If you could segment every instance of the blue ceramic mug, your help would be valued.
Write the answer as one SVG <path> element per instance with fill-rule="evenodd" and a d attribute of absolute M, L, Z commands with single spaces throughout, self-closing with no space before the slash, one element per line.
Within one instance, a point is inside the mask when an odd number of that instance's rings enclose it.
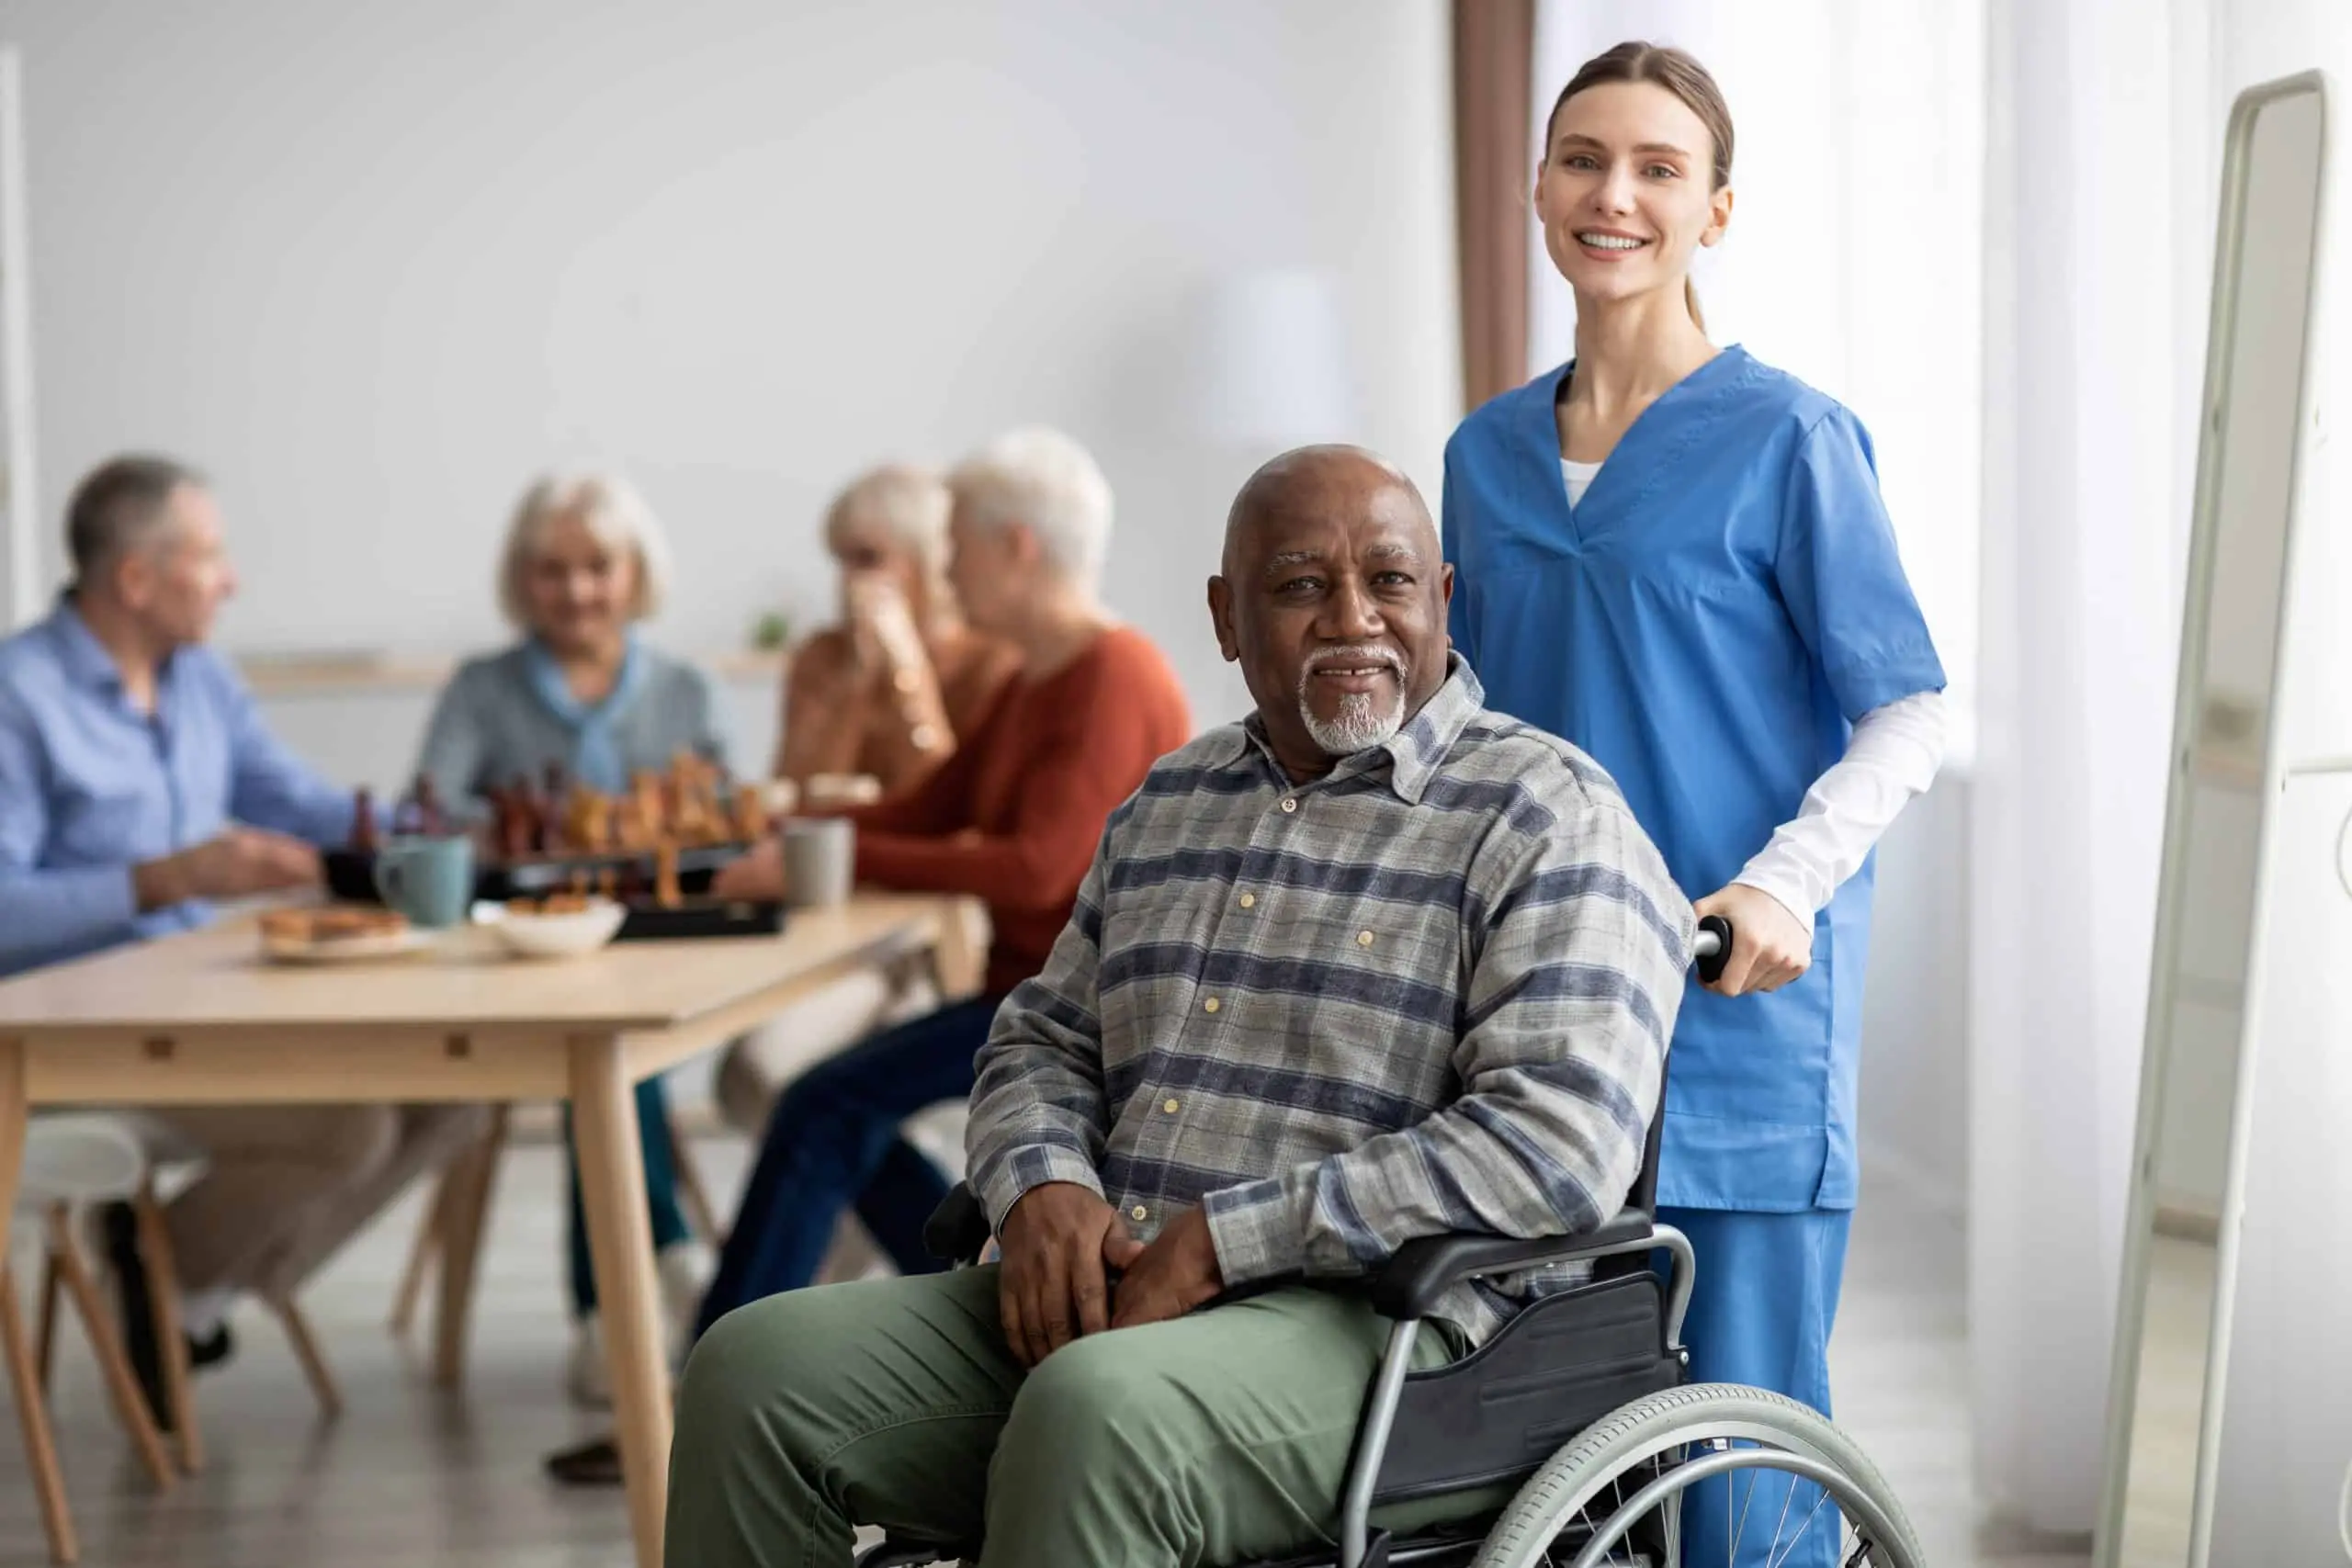
<path fill-rule="evenodd" d="M 474 882 L 473 845 L 468 837 L 396 837 L 384 843 L 377 853 L 373 873 L 377 891 L 387 906 L 406 917 L 416 927 L 433 929 L 459 925 L 466 918 L 472 900 Z"/>

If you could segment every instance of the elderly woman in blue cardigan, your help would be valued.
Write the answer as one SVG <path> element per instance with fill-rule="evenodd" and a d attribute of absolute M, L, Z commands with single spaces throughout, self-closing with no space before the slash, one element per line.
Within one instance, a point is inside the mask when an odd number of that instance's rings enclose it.
<path fill-rule="evenodd" d="M 417 769 L 460 814 L 481 815 L 488 792 L 523 778 L 538 781 L 551 763 L 588 787 L 617 794 L 637 770 L 664 770 L 681 750 L 725 765 L 727 748 L 713 682 L 700 669 L 652 648 L 635 628 L 658 610 L 668 577 L 668 553 L 658 524 L 637 492 L 617 477 L 591 474 L 543 478 L 529 488 L 513 516 L 499 571 L 500 606 L 522 636 L 512 647 L 466 661 L 440 695 Z M 691 1239 L 679 1202 L 664 1090 L 657 1077 L 638 1087 L 638 1107 L 650 1215 L 665 1301 L 674 1322 L 689 1322 L 709 1273 L 707 1252 Z M 571 1181 L 570 1273 L 577 1325 L 567 1380 L 574 1399 L 592 1405 L 609 1401 L 576 1171 Z"/>

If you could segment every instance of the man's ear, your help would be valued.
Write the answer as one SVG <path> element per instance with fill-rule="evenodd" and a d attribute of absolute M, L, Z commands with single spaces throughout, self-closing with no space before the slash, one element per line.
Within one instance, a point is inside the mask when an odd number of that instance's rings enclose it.
<path fill-rule="evenodd" d="M 157 576 L 153 551 L 134 549 L 123 553 L 108 569 L 111 591 L 122 604 L 137 608 L 144 606 L 152 601 Z"/>
<path fill-rule="evenodd" d="M 1451 563 L 1446 563 L 1442 566 L 1441 578 L 1441 598 L 1442 607 L 1449 610 L 1455 589 L 1455 567 Z"/>
<path fill-rule="evenodd" d="M 1239 660 L 1239 649 L 1231 616 L 1232 598 L 1229 583 L 1221 575 L 1210 577 L 1206 585 L 1207 600 L 1214 629 L 1221 653 L 1226 661 L 1236 662 Z"/>

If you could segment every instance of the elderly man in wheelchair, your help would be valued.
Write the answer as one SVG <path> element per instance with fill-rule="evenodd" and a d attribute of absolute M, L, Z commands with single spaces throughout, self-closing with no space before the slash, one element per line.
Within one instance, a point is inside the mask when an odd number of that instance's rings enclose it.
<path fill-rule="evenodd" d="M 706 1334 L 684 1371 L 673 1465 L 666 1557 L 680 1568 L 850 1562 L 859 1526 L 886 1532 L 864 1562 L 1113 1567 L 1266 1562 L 1866 1562 L 1905 1568 L 1917 1560 L 1905 1523 L 1869 1464 L 1820 1415 L 1758 1391 L 1684 1385 L 1678 1331 L 1693 1267 L 1687 1242 L 1645 1213 L 1667 1046 L 1693 953 L 1714 947 L 1604 773 L 1567 743 L 1490 711 L 1444 635 L 1451 579 L 1422 498 L 1396 469 L 1354 448 L 1309 448 L 1269 463 L 1237 498 L 1209 603 L 1222 652 L 1240 664 L 1257 711 L 1168 757 L 1115 815 L 1046 972 L 1009 998 L 980 1055 L 967 1141 L 971 1179 L 933 1221 L 936 1248 L 967 1262 L 993 1232 L 998 1264 L 783 1293 L 732 1313 Z M 1719 1543 L 1679 1540 L 1680 1496 L 1690 1484 L 1733 1487 L 1739 1533 Z"/>

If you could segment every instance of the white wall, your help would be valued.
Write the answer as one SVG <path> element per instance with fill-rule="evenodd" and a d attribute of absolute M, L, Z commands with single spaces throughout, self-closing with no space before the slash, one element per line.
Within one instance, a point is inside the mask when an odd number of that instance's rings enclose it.
<path fill-rule="evenodd" d="M 681 591 L 657 633 L 688 652 L 738 646 L 759 609 L 828 605 L 814 522 L 833 486 L 882 455 L 944 459 L 1012 422 L 1060 423 L 1096 447 L 1120 496 L 1110 599 L 1170 651 L 1204 723 L 1237 712 L 1242 690 L 1216 660 L 1199 606 L 1225 505 L 1249 458 L 1208 445 L 1184 391 L 1199 294 L 1219 279 L 1267 266 L 1312 266 L 1337 275 L 1363 440 L 1394 455 L 1434 491 L 1441 446 L 1458 411 L 1444 15 L 1437 1 L 1229 0 L 1161 7 L 1045 0 L 774 5 L 763 0 L 357 6 L 247 0 L 205 5 L 6 0 L 0 35 L 25 45 L 42 515 L 93 461 L 129 444 L 182 452 L 216 473 L 246 585 L 222 632 L 232 649 L 375 645 L 447 651 L 498 637 L 488 579 L 503 512 L 535 468 L 588 457 L 638 477 L 677 536 Z M 359 741 L 321 760 L 356 776 L 415 716 L 396 702 L 394 720 L 345 719 Z"/>

